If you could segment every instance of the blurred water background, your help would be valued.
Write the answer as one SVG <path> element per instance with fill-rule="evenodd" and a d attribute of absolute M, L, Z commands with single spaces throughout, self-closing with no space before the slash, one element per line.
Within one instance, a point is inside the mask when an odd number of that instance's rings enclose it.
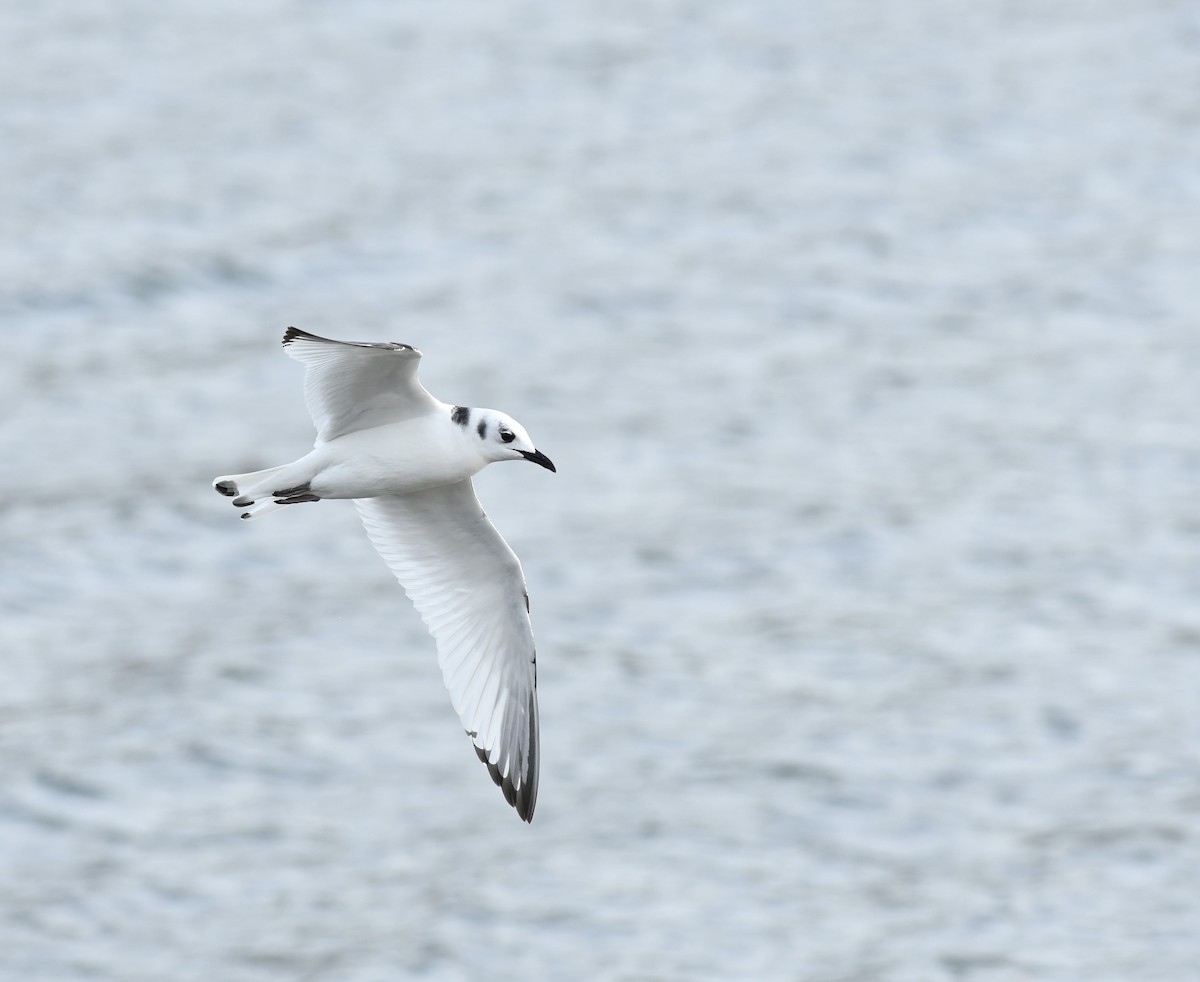
<path fill-rule="evenodd" d="M 391 979 L 1192 980 L 1200 977 L 1200 395 L 1200 7 L 1171 0 L 829 2 L 315 2 L 46 2 L 0 6 L 0 611 L 0 978 L 7 980 L 387 980 Z M 493 467 L 476 481 L 486 507 L 525 563 L 538 639 L 544 765 L 536 822 L 520 824 L 475 759 L 443 692 L 431 641 L 345 503 L 306 506 L 245 524 L 209 489 L 212 476 L 297 458 L 312 441 L 297 367 L 278 347 L 286 324 L 346 339 L 407 341 L 424 349 L 423 380 L 442 399 L 512 412 L 560 468 Z"/>

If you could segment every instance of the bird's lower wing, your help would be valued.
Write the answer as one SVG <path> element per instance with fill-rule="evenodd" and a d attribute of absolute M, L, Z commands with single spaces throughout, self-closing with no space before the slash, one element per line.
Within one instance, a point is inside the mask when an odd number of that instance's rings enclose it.
<path fill-rule="evenodd" d="M 539 759 L 535 653 L 525 584 L 519 560 L 485 515 L 469 480 L 401 496 L 386 496 L 354 500 L 369 537 L 408 594 L 436 641 L 440 667 L 454 707 L 483 762 L 521 818 L 530 822 L 536 801 Z"/>

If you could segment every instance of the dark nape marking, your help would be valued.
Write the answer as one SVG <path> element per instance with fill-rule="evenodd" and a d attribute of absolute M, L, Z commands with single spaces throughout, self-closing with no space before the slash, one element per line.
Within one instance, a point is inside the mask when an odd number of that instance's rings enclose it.
<path fill-rule="evenodd" d="M 272 496 L 278 498 L 286 498 L 306 493 L 311 491 L 310 482 L 306 482 L 293 488 L 278 490 L 274 491 Z"/>
<path fill-rule="evenodd" d="M 217 482 L 214 486 L 218 493 L 224 496 L 232 497 L 238 494 L 237 485 L 233 482 L 222 481 L 224 482 Z"/>
<path fill-rule="evenodd" d="M 486 418 L 481 418 L 477 426 L 477 432 L 480 439 L 486 439 L 487 423 Z"/>
<path fill-rule="evenodd" d="M 313 502 L 321 500 L 316 494 L 300 494 L 282 498 L 275 498 L 275 504 L 286 505 L 309 502 Z"/>
<path fill-rule="evenodd" d="M 464 427 L 469 424 L 470 416 L 470 408 L 460 406 L 456 406 L 452 408 L 451 417 L 452 421 L 457 424 Z"/>

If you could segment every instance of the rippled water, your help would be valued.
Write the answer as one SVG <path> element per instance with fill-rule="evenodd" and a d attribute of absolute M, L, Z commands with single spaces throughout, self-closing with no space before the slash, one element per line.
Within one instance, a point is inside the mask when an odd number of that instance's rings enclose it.
<path fill-rule="evenodd" d="M 0 216 L 0 556 L 0 976 L 6 980 L 769 979 L 838 980 L 1193 980 L 1200 962 L 1200 449 L 1200 145 L 1196 139 L 1199 17 L 1189 3 L 724 3 L 12 3 L 0 10 Z M 404 340 L 424 349 L 423 381 L 443 399 L 511 411 L 560 468 L 493 467 L 477 481 L 486 506 L 525 562 L 538 639 L 544 768 L 535 824 L 519 823 L 471 753 L 442 688 L 430 640 L 346 505 L 326 503 L 240 524 L 208 486 L 212 476 L 296 458 L 311 440 L 297 368 L 277 347 L 287 323 L 347 338 Z"/>

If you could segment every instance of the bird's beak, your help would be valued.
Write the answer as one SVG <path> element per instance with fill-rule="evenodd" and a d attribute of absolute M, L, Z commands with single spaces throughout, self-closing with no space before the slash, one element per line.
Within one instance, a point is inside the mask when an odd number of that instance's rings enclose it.
<path fill-rule="evenodd" d="M 538 464 L 546 468 L 552 472 L 556 472 L 556 468 L 551 459 L 541 452 L 536 450 L 531 452 L 521 450 L 520 453 L 528 460 Z"/>

